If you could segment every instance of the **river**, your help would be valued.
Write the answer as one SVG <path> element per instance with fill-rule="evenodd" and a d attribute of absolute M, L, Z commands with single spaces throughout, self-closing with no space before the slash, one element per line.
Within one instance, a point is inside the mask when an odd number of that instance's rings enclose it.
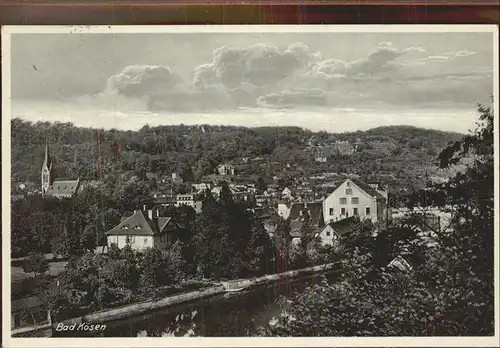
<path fill-rule="evenodd" d="M 277 300 L 280 296 L 289 297 L 294 293 L 303 291 L 306 287 L 316 284 L 321 280 L 318 276 L 313 278 L 301 279 L 293 282 L 285 281 L 266 287 L 245 291 L 228 293 L 165 309 L 143 315 L 134 316 L 127 319 L 106 323 L 106 330 L 90 333 L 84 333 L 80 331 L 57 333 L 56 337 L 68 336 L 125 337 L 152 337 L 173 336 L 177 337 L 190 336 L 220 337 L 237 336 L 261 336 L 264 328 L 269 326 L 269 323 L 281 313 L 281 309 Z M 328 279 L 333 279 L 336 275 L 329 275 Z"/>

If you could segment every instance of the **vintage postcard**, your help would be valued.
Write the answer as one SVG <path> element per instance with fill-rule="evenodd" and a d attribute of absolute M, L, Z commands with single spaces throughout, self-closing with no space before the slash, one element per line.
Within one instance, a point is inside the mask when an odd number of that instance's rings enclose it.
<path fill-rule="evenodd" d="M 414 346 L 497 346 L 499 338 L 498 307 L 498 137 L 498 27 L 476 25 L 472 26 L 190 26 L 2 27 L 2 142 L 3 334 L 5 347 L 262 346 Z"/>

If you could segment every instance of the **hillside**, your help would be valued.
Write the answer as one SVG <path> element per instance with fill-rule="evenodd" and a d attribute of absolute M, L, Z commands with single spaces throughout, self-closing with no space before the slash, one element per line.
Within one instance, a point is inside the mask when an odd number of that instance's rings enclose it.
<path fill-rule="evenodd" d="M 396 178 L 415 178 L 435 170 L 434 160 L 439 151 L 450 142 L 460 139 L 460 134 L 403 126 L 381 127 L 362 132 L 342 133 L 337 134 L 321 132 L 316 133 L 296 127 L 273 127 L 253 128 L 203 125 L 195 126 L 178 126 L 144 127 L 138 131 L 101 130 L 77 127 L 67 123 L 57 123 L 39 122 L 35 124 L 15 118 L 12 123 L 12 179 L 14 186 L 24 181 L 38 184 L 44 155 L 44 144 L 48 140 L 55 165 L 57 178 L 80 178 L 90 180 L 99 178 L 99 168 L 103 176 L 127 173 L 144 178 L 168 176 L 176 170 L 187 180 L 200 180 L 203 176 L 213 173 L 218 164 L 225 162 L 240 163 L 238 170 L 240 174 L 268 178 L 283 175 L 283 168 L 291 166 L 290 175 L 296 170 L 307 176 L 324 172 L 355 173 L 363 177 L 367 175 Z M 346 141 L 356 149 L 352 155 L 331 157 L 326 163 L 318 163 L 314 160 L 317 146 L 327 146 L 337 141 Z"/>

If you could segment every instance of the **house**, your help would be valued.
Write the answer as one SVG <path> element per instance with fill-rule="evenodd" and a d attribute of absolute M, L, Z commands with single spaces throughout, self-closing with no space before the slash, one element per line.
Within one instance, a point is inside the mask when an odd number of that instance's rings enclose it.
<path fill-rule="evenodd" d="M 384 220 L 387 207 L 387 192 L 381 189 L 379 185 L 374 183 L 369 184 L 357 179 L 345 179 L 342 183 L 341 182 L 323 202 L 323 214 L 325 222 L 335 222 L 353 216 L 357 216 L 361 219 L 369 219 L 375 222 Z"/>
<path fill-rule="evenodd" d="M 346 234 L 354 230 L 357 225 L 359 221 L 355 216 L 335 222 L 332 222 L 325 226 L 318 235 L 321 240 L 323 245 L 331 246 L 335 246 L 339 243 L 341 238 Z"/>
<path fill-rule="evenodd" d="M 77 193 L 80 187 L 80 179 L 72 180 L 55 180 L 54 169 L 52 160 L 50 156 L 48 143 L 46 143 L 45 154 L 44 162 L 42 166 L 41 175 L 42 197 L 69 198 L 74 197 Z"/>
<path fill-rule="evenodd" d="M 175 198 L 170 196 L 162 195 L 164 196 L 159 196 L 155 197 L 153 201 L 153 205 L 157 206 L 161 206 L 165 207 L 170 206 L 176 206 L 177 204 L 176 196 Z"/>
<path fill-rule="evenodd" d="M 328 158 L 332 157 L 338 153 L 337 147 L 335 146 L 319 146 L 318 148 L 317 146 L 315 160 L 317 162 L 323 163 L 327 162 Z"/>
<path fill-rule="evenodd" d="M 193 190 L 197 193 L 201 193 L 207 190 L 210 190 L 211 188 L 211 184 L 209 183 L 195 183 L 197 184 L 192 184 Z"/>
<path fill-rule="evenodd" d="M 248 200 L 250 195 L 246 188 L 244 186 L 236 185 L 232 185 L 230 186 L 229 187 L 229 191 L 234 201 L 235 200 L 246 201 Z M 220 198 L 222 187 L 220 186 L 215 186 L 211 191 L 213 197 L 217 199 Z"/>
<path fill-rule="evenodd" d="M 234 167 L 232 165 L 228 164 L 222 164 L 217 167 L 217 171 L 219 174 L 220 175 L 225 176 L 234 175 L 235 173 Z"/>
<path fill-rule="evenodd" d="M 171 179 L 172 183 L 177 184 L 182 184 L 183 182 L 183 180 L 181 176 L 177 173 L 172 173 L 171 175 Z"/>
<path fill-rule="evenodd" d="M 258 207 L 266 206 L 269 202 L 270 196 L 269 194 L 264 194 L 260 195 L 255 195 L 255 202 Z"/>
<path fill-rule="evenodd" d="M 178 194 L 176 197 L 176 205 L 177 207 L 184 206 L 190 206 L 194 208 L 195 204 L 195 199 L 193 194 Z"/>
<path fill-rule="evenodd" d="M 177 226 L 170 217 L 161 217 L 158 210 L 154 211 L 150 209 L 146 211 L 142 210 L 137 210 L 129 217 L 125 218 L 116 226 L 106 233 L 108 247 L 115 243 L 119 249 L 129 244 L 132 249 L 141 251 L 150 248 L 156 247 L 163 250 L 169 247 L 174 241 L 175 232 L 177 231 Z"/>
<path fill-rule="evenodd" d="M 347 141 L 337 141 L 335 144 L 337 148 L 337 152 L 342 155 L 352 155 L 355 151 L 354 147 Z"/>
<path fill-rule="evenodd" d="M 281 192 L 282 198 L 288 198 L 292 199 L 293 198 L 292 195 L 292 191 L 287 187 L 285 187 L 282 192 L 282 194 Z"/>
<path fill-rule="evenodd" d="M 297 202 L 285 204 L 281 203 L 278 210 L 278 215 L 284 219 L 290 221 L 290 234 L 295 241 L 294 243 L 300 241 L 302 234 L 302 229 L 306 215 L 309 217 L 309 224 L 313 231 L 323 227 L 322 202 L 305 202 Z"/>
<path fill-rule="evenodd" d="M 390 268 L 399 270 L 399 271 L 407 273 L 412 271 L 414 269 L 413 268 L 408 261 L 404 259 L 401 255 L 399 255 L 390 262 L 386 267 L 390 269 Z"/>
<path fill-rule="evenodd" d="M 195 195 L 193 194 L 178 194 L 176 197 L 176 202 L 175 206 L 178 207 L 185 206 L 189 206 L 193 208 L 197 213 L 201 213 L 202 205 L 202 201 L 197 199 Z"/>
<path fill-rule="evenodd" d="M 221 193 L 222 189 L 220 186 L 217 186 L 212 189 L 211 190 L 211 194 L 212 194 L 214 198 L 220 198 Z"/>

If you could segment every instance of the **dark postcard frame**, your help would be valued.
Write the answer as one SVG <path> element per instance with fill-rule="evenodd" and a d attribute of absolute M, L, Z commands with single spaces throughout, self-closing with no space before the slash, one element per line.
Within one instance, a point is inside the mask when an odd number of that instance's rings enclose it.
<path fill-rule="evenodd" d="M 191 0 L 163 0 L 123 0 L 119 1 L 101 0 L 80 1 L 72 0 L 39 0 L 35 1 L 5 0 L 0 3 L 0 24 L 5 25 L 151 25 L 168 24 L 173 25 L 188 24 L 496 24 L 500 23 L 500 12 L 497 0 L 443 0 L 430 1 L 388 0 L 371 1 L 367 0 L 281 0 L 207 0 L 203 1 Z"/>

